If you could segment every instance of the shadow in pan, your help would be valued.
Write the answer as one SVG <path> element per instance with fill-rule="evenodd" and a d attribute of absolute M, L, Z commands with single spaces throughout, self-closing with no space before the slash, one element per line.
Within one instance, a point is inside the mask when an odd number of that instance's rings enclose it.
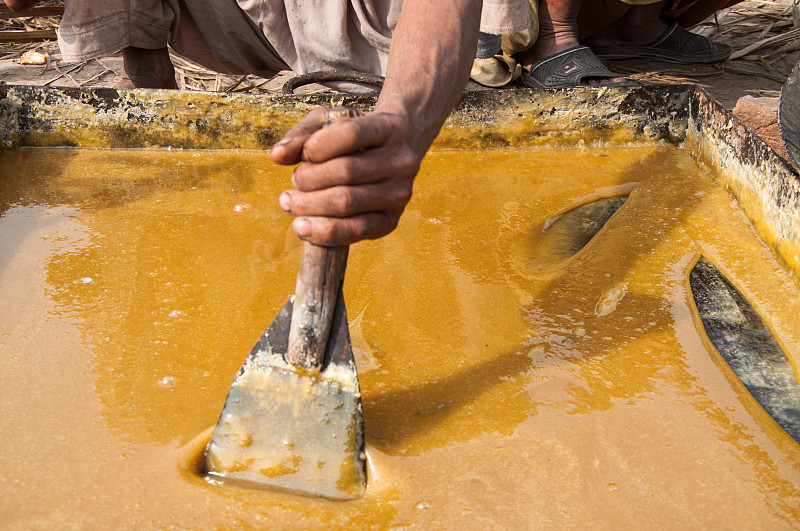
<path fill-rule="evenodd" d="M 744 297 L 709 260 L 701 258 L 690 272 L 690 284 L 696 306 L 707 335 L 714 346 L 752 396 L 787 433 L 800 443 L 800 389 L 791 364 L 767 326 Z M 567 258 L 579 252 L 626 201 L 628 196 L 617 196 L 593 201 L 570 210 L 555 220 L 545 232 L 547 238 L 558 239 L 559 245 L 548 245 L 562 253 L 557 259 Z"/>
<path fill-rule="evenodd" d="M 712 343 L 737 377 L 766 412 L 794 439 L 800 441 L 800 391 L 790 363 L 767 327 L 747 301 L 708 260 L 701 258 L 690 274 L 690 284 L 701 320 Z M 369 419 L 381 419 L 385 414 L 398 420 L 391 428 L 376 422 L 369 431 L 388 451 L 406 445 L 413 439 L 431 437 L 433 428 L 454 415 L 468 415 L 472 427 L 484 424 L 487 431 L 496 430 L 508 420 L 496 418 L 515 410 L 524 421 L 525 410 L 534 407 L 529 397 L 496 388 L 503 378 L 523 374 L 529 369 L 532 360 L 516 352 L 507 352 L 431 384 L 424 384 L 381 396 L 367 405 Z M 563 260 L 575 255 L 592 239 L 625 203 L 629 196 L 618 196 L 597 200 L 577 207 L 558 217 L 544 232 L 554 245 L 546 246 L 559 251 L 547 257 L 549 262 Z M 497 409 L 493 414 L 464 413 L 473 409 L 468 405 L 493 389 L 505 404 L 517 403 L 519 407 Z M 399 411 L 403 420 L 396 418 Z"/>

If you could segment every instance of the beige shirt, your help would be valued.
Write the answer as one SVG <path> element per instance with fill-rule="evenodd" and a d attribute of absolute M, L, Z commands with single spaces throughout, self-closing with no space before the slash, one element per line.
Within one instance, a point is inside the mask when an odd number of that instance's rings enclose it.
<path fill-rule="evenodd" d="M 83 61 L 117 51 L 128 46 L 159 48 L 169 43 L 177 52 L 209 68 L 226 73 L 250 73 L 268 77 L 287 66 L 299 74 L 322 70 L 352 70 L 385 75 L 390 40 L 402 7 L 402 0 L 204 0 L 106 0 L 99 2 L 84 0 L 65 0 L 65 12 L 59 31 L 59 44 L 65 61 Z M 503 33 L 525 29 L 530 23 L 527 0 L 485 0 L 482 15 L 481 31 Z"/>
<path fill-rule="evenodd" d="M 390 41 L 402 7 L 402 1 L 368 0 L 333 1 L 327 0 L 286 0 L 282 2 L 265 2 L 261 0 L 237 0 L 240 7 L 258 27 L 294 72 L 303 73 L 324 70 L 351 70 L 380 74 L 386 73 Z M 530 25 L 527 0 L 485 0 L 481 17 L 481 30 L 490 33 L 504 33 L 525 29 Z"/>

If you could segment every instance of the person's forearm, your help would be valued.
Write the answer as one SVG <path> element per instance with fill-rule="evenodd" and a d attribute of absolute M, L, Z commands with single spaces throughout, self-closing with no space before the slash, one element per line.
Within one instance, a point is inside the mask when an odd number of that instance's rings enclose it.
<path fill-rule="evenodd" d="M 320 129 L 321 110 L 315 110 L 273 147 L 271 154 L 273 160 L 281 164 L 300 164 L 294 171 L 292 179 L 293 189 L 284 191 L 279 200 L 282 209 L 296 218 L 292 225 L 298 237 L 316 244 L 330 246 L 351 244 L 360 240 L 379 238 L 394 230 L 412 194 L 413 182 L 423 158 L 447 116 L 456 103 L 467 80 L 476 49 L 482 0 L 406 0 L 391 42 L 386 79 L 374 112 Z"/>
<path fill-rule="evenodd" d="M 476 48 L 482 0 L 405 0 L 402 12 L 392 39 L 385 83 L 374 111 L 401 115 L 407 122 L 411 132 L 415 135 L 413 148 L 421 158 L 438 133 L 445 119 L 457 102 L 469 75 Z"/>

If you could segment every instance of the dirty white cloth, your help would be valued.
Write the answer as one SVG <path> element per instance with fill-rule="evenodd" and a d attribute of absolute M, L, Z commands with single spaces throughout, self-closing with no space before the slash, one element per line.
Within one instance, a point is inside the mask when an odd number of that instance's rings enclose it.
<path fill-rule="evenodd" d="M 162 48 L 168 44 L 178 53 L 209 68 L 223 73 L 238 74 L 247 73 L 270 77 L 280 70 L 290 69 L 299 74 L 322 70 L 350 70 L 385 75 L 391 37 L 402 8 L 402 0 L 105 0 L 65 0 L 65 11 L 58 34 L 62 55 L 66 61 L 82 61 L 113 53 L 128 46 L 153 49 Z M 484 0 L 480 30 L 492 33 L 509 33 L 529 27 L 530 19 L 527 0 Z"/>
<path fill-rule="evenodd" d="M 472 80 L 485 86 L 494 87 L 505 86 L 518 78 L 521 73 L 521 67 L 514 58 L 516 54 L 528 49 L 537 41 L 539 30 L 539 19 L 538 14 L 539 0 L 527 0 L 529 6 L 528 27 L 512 32 L 495 32 L 502 35 L 501 46 L 494 57 L 478 57 L 474 60 L 470 76 Z M 578 32 L 581 39 L 590 37 L 614 21 L 622 17 L 630 6 L 653 4 L 660 0 L 584 0 L 578 20 Z M 710 16 L 719 9 L 733 5 L 742 0 L 672 0 L 663 12 L 664 18 L 677 20 L 683 27 L 691 27 Z"/>
<path fill-rule="evenodd" d="M 58 32 L 59 47 L 65 61 L 83 61 L 104 56 L 130 46 L 149 49 L 160 49 L 170 44 L 176 52 L 215 71 L 231 74 L 253 74 L 269 77 L 289 67 L 275 51 L 267 39 L 234 0 L 65 0 L 65 8 Z"/>

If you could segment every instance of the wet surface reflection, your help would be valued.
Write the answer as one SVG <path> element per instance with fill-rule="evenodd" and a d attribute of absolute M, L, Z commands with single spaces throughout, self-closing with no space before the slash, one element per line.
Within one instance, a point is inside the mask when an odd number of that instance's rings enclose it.
<path fill-rule="evenodd" d="M 535 513 L 559 522 L 564 502 L 577 517 L 604 514 L 609 525 L 627 522 L 633 505 L 652 521 L 688 511 L 710 524 L 724 507 L 730 522 L 779 521 L 800 516 L 800 452 L 781 430 L 752 411 L 703 338 L 688 283 L 688 272 L 701 254 L 733 273 L 792 357 L 800 351 L 798 286 L 771 256 L 726 193 L 711 183 L 690 155 L 678 148 L 648 144 L 627 147 L 432 152 L 426 159 L 413 198 L 395 234 L 352 246 L 344 290 L 359 370 L 371 477 L 366 498 L 347 507 L 265 493 L 251 493 L 198 480 L 191 471 L 207 429 L 216 423 L 230 383 L 251 347 L 292 292 L 300 248 L 275 200 L 288 183 L 290 169 L 274 167 L 263 153 L 150 152 L 144 165 L 141 152 L 4 151 L 1 170 L 10 176 L 0 193 L 0 287 L 10 294 L 21 278 L 29 278 L 32 296 L 16 299 L 27 314 L 13 321 L 7 307 L 4 356 L 30 356 L 29 367 L 9 363 L 16 387 L 36 396 L 42 419 L 63 436 L 66 459 L 87 472 L 85 509 L 104 505 L 97 489 L 109 489 L 124 503 L 166 525 L 181 521 L 189 511 L 216 514 L 198 527 L 298 520 L 309 527 L 465 522 L 474 513 L 495 524 L 524 526 Z M 10 468 L 25 476 L 24 462 L 47 464 L 42 447 L 34 446 Z M 589 226 L 566 230 L 571 213 L 584 207 Z M 17 429 L 5 444 L 21 449 L 31 434 Z M 57 352 L 59 371 L 46 372 L 47 352 Z M 57 421 L 59 400 L 69 404 L 69 421 Z M 22 326 L 45 315 L 51 322 L 47 327 Z M 29 413 L 21 400 L 19 417 Z"/>

